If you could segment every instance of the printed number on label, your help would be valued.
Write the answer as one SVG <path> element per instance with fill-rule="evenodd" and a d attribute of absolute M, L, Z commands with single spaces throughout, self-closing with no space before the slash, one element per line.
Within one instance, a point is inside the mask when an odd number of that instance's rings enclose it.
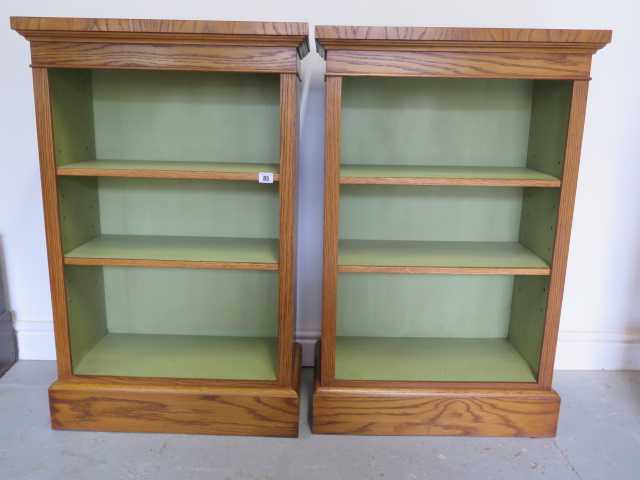
<path fill-rule="evenodd" d="M 273 173 L 266 173 L 263 172 L 259 173 L 259 183 L 273 183 Z"/>

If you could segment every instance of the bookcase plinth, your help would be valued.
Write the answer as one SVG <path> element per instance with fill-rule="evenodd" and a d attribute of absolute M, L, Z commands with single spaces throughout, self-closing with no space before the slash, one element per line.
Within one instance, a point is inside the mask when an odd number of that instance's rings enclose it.
<path fill-rule="evenodd" d="M 52 425 L 53 429 L 68 430 L 199 434 L 238 435 L 285 437 L 297 437 L 298 433 L 300 369 L 300 345 L 296 344 L 293 374 L 293 388 L 238 387 L 172 386 L 159 386 L 136 384 L 98 384 L 58 381 L 50 387 L 49 392 Z"/>
<path fill-rule="evenodd" d="M 316 368 L 313 399 L 312 430 L 315 434 L 382 435 L 423 435 L 446 436 L 455 435 L 476 436 L 535 437 L 555 437 L 560 404 L 560 396 L 553 390 L 481 390 L 458 388 L 431 389 L 413 388 L 366 388 L 324 387 L 320 385 Z"/>

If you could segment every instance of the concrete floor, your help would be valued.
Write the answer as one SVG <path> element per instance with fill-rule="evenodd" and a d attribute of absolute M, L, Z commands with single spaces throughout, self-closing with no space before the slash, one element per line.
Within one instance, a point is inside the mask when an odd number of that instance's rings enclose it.
<path fill-rule="evenodd" d="M 529 479 L 632 480 L 640 478 L 640 372 L 592 372 L 560 371 L 555 374 L 555 388 L 563 398 L 558 435 L 555 439 L 426 437 L 358 437 L 311 435 L 307 420 L 308 404 L 312 373 L 308 368 L 304 371 L 300 435 L 298 439 L 54 431 L 50 429 L 46 389 L 56 378 L 55 364 L 51 362 L 20 361 L 0 379 L 0 479 L 92 479 L 178 479 L 267 479 L 288 480 L 388 479 L 392 480 L 431 479 L 479 480 L 494 479 L 525 480 Z"/>

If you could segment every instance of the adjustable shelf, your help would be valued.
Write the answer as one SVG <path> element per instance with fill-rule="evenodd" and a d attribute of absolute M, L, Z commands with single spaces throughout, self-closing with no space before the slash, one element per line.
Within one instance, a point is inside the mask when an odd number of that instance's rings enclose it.
<path fill-rule="evenodd" d="M 62 429 L 284 436 L 297 436 L 301 347 L 293 342 L 294 314 L 295 149 L 298 60 L 308 52 L 306 23 L 277 23 L 31 18 L 13 17 L 10 25 L 31 42 L 31 48 L 59 377 L 49 391 L 53 427 Z"/>
<path fill-rule="evenodd" d="M 318 50 L 327 60 L 326 140 L 322 342 L 318 345 L 312 419 L 314 432 L 338 434 L 554 436 L 560 399 L 551 388 L 552 374 L 576 182 L 591 55 L 610 41 L 610 31 L 596 31 L 318 26 L 315 31 Z"/>
<path fill-rule="evenodd" d="M 340 184 L 405 185 L 477 186 L 546 187 L 559 187 L 561 181 L 551 175 L 531 169 L 522 167 L 478 167 L 444 166 L 396 165 L 343 165 L 340 169 Z"/>
<path fill-rule="evenodd" d="M 181 236 L 121 235 L 100 235 L 81 245 L 65 255 L 64 261 L 65 265 L 100 265 L 154 267 L 215 268 L 257 270 L 278 270 L 278 239 L 272 239 L 191 237 Z"/>
<path fill-rule="evenodd" d="M 57 168 L 57 174 L 63 176 L 117 177 L 152 178 L 194 179 L 229 180 L 236 180 L 257 181 L 259 172 L 273 173 L 273 181 L 279 181 L 279 165 L 266 163 L 230 163 L 206 162 L 156 161 L 99 160 L 91 160 L 65 165 Z"/>
<path fill-rule="evenodd" d="M 516 242 L 478 242 L 418 241 L 352 240 L 341 240 L 339 244 L 338 263 L 338 272 L 370 273 L 444 273 L 526 275 L 549 275 L 550 271 L 548 264 L 524 246 Z"/>

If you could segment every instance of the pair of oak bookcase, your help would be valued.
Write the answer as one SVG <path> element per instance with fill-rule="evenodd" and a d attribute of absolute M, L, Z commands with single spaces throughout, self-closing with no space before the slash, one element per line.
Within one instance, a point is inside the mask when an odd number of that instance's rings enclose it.
<path fill-rule="evenodd" d="M 297 436 L 299 414 L 300 346 L 294 342 L 297 95 L 300 59 L 308 53 L 308 24 L 285 23 L 39 18 L 13 17 L 10 25 L 30 42 L 59 377 L 49 392 L 53 428 L 63 429 Z M 312 423 L 316 433 L 554 436 L 560 401 L 551 383 L 592 54 L 611 40 L 611 31 L 352 27 L 317 26 L 317 50 L 326 60 L 326 144 L 322 340 L 317 344 Z"/>

